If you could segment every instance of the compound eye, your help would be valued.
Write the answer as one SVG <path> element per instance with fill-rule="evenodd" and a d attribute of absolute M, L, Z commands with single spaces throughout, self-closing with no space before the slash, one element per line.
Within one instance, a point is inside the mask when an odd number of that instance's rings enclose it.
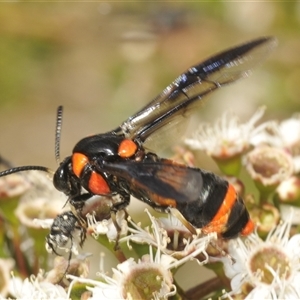
<path fill-rule="evenodd" d="M 66 195 L 70 195 L 72 190 L 71 183 L 71 175 L 70 171 L 71 161 L 71 157 L 69 156 L 64 159 L 60 164 L 53 177 L 53 183 L 56 189 L 66 194 Z M 72 176 L 76 178 L 74 175 Z"/>
<path fill-rule="evenodd" d="M 56 189 L 60 191 L 66 193 L 64 194 L 69 194 L 70 190 L 70 188 L 68 182 L 69 182 L 68 177 L 68 170 L 65 171 L 65 165 L 61 165 L 57 170 L 54 175 L 53 179 L 53 183 Z"/>
<path fill-rule="evenodd" d="M 132 140 L 128 139 L 125 139 L 120 143 L 118 151 L 118 155 L 123 158 L 128 158 L 132 156 L 136 153 L 137 149 L 137 145 Z"/>

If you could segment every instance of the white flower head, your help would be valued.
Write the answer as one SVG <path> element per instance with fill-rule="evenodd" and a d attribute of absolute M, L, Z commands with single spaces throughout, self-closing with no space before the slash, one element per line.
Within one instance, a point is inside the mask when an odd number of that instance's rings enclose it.
<path fill-rule="evenodd" d="M 150 252 L 148 255 L 144 255 L 137 263 L 131 258 L 120 264 L 115 268 L 113 268 L 113 275 L 110 277 L 102 272 L 97 273 L 105 282 L 79 278 L 74 276 L 68 275 L 68 278 L 73 279 L 69 292 L 70 293 L 73 286 L 76 282 L 85 283 L 89 285 L 87 289 L 92 292 L 92 296 L 88 299 L 166 299 L 176 293 L 176 289 L 173 283 L 173 278 L 170 270 L 174 265 L 175 259 L 169 256 L 160 253 L 160 250 L 154 255 L 150 246 Z"/>
<path fill-rule="evenodd" d="M 264 129 L 252 137 L 252 144 L 256 146 L 260 144 L 268 144 L 272 146 L 277 147 L 289 149 L 293 153 L 298 153 L 299 155 L 300 149 L 300 113 L 292 117 L 281 122 L 280 123 L 276 122 L 268 122 L 269 126 L 265 126 Z"/>
<path fill-rule="evenodd" d="M 24 177 L 19 174 L 10 174 L 12 175 L 2 177 L 0 180 L 0 194 L 1 198 L 10 198 L 23 195 L 30 187 L 30 185 L 24 178 Z"/>
<path fill-rule="evenodd" d="M 275 122 L 269 122 L 269 125 L 264 127 L 262 130 L 252 137 L 251 142 L 252 145 L 257 146 L 261 144 L 267 144 L 274 147 L 281 148 L 285 149 L 292 155 L 294 163 L 294 169 L 297 174 L 300 170 L 300 114 L 295 114 L 294 116 L 279 123 L 274 121 Z"/>
<path fill-rule="evenodd" d="M 270 233 L 265 241 L 261 240 L 257 234 L 253 234 L 243 241 L 239 238 L 229 242 L 228 252 L 236 261 L 233 265 L 224 259 L 224 268 L 226 276 L 230 278 L 232 291 L 224 296 L 229 297 L 243 293 L 246 289 L 248 292 L 244 295 L 242 294 L 243 299 L 300 299 L 300 287 L 299 283 L 300 277 L 300 254 L 299 250 L 300 242 L 300 234 L 297 234 L 290 238 L 289 237 L 291 226 L 291 217 L 290 220 L 281 223 Z"/>
<path fill-rule="evenodd" d="M 113 271 L 112 278 L 102 271 L 97 274 L 105 281 L 101 282 L 67 275 L 68 278 L 73 279 L 69 292 L 70 294 L 73 285 L 77 282 L 85 283 L 92 286 L 86 288 L 93 293 L 91 299 L 166 299 L 170 296 L 176 294 L 176 288 L 173 284 L 173 279 L 171 269 L 176 268 L 202 254 L 200 264 L 208 263 L 208 256 L 205 251 L 209 243 L 216 238 L 216 234 L 210 234 L 200 237 L 195 237 L 190 234 L 190 238 L 184 241 L 181 251 L 169 250 L 167 247 L 170 240 L 167 234 L 167 229 L 161 227 L 163 223 L 169 223 L 166 220 L 160 221 L 155 218 L 147 211 L 151 221 L 151 230 L 149 227 L 145 229 L 129 220 L 130 224 L 129 229 L 131 235 L 121 238 L 119 242 L 126 241 L 132 241 L 138 243 L 149 244 L 149 254 L 143 256 L 136 262 L 131 258 L 120 264 Z M 171 224 L 175 225 L 172 230 L 180 230 L 187 232 L 178 221 L 173 220 Z M 153 254 L 153 248 L 156 248 L 156 255 Z M 170 230 L 170 222 L 166 227 Z"/>
<path fill-rule="evenodd" d="M 36 276 L 31 276 L 30 278 L 26 278 L 24 281 L 19 278 L 13 277 L 11 281 L 10 290 L 10 294 L 16 298 L 22 300 L 40 299 L 49 300 L 47 299 L 64 300 L 69 299 L 67 294 L 63 287 L 44 281 L 43 275 L 44 274 L 40 273 Z"/>
<path fill-rule="evenodd" d="M 284 147 L 288 149 L 291 153 L 293 157 L 294 165 L 295 172 L 298 173 L 300 170 L 300 114 L 297 114 L 291 118 L 284 121 L 280 123 L 279 128 L 280 135 L 283 141 L 283 142 L 280 147 Z"/>
<path fill-rule="evenodd" d="M 250 147 L 250 140 L 257 130 L 261 130 L 260 127 L 255 128 L 255 123 L 264 115 L 265 108 L 261 106 L 247 123 L 241 124 L 237 116 L 233 115 L 233 113 L 229 112 L 224 113 L 222 117 L 217 121 L 213 127 L 209 124 L 205 123 L 201 124 L 198 129 L 194 134 L 192 138 L 185 139 L 185 143 L 193 149 L 197 149 L 205 151 L 210 156 L 218 158 L 225 158 L 232 157 L 236 155 L 244 153 Z"/>
<path fill-rule="evenodd" d="M 176 218 L 172 214 L 168 215 L 168 218 L 156 218 L 150 214 L 150 213 L 146 208 L 146 212 L 151 222 L 151 227 L 142 228 L 140 225 L 130 221 L 131 225 L 128 230 L 132 233 L 119 241 L 123 241 L 126 240 L 141 244 L 147 244 L 153 246 L 166 254 L 179 259 L 177 264 L 181 264 L 187 260 L 189 260 L 201 254 L 206 258 L 209 256 L 207 256 L 206 249 L 210 242 L 216 239 L 216 234 L 214 233 L 204 235 L 198 234 L 193 234 Z M 204 264 L 208 261 L 206 259 L 200 263 Z"/>
<path fill-rule="evenodd" d="M 31 202 L 29 201 L 21 202 L 15 211 L 15 213 L 19 221 L 25 226 L 29 228 L 47 228 L 47 224 L 49 225 L 51 218 L 52 220 L 63 211 L 62 206 L 62 202 L 58 200 L 54 200 L 50 201 L 45 198 L 39 198 Z"/>
<path fill-rule="evenodd" d="M 86 215 L 87 219 L 88 231 L 92 234 L 95 239 L 97 239 L 99 235 L 107 235 L 107 238 L 111 241 L 115 241 L 117 240 L 119 236 L 126 235 L 128 230 L 126 218 L 127 213 L 123 210 L 120 210 L 116 212 L 115 216 L 112 215 L 109 219 L 104 219 L 100 221 L 98 221 L 94 213 L 90 213 Z"/>
<path fill-rule="evenodd" d="M 22 176 L 27 183 L 31 186 L 26 193 L 22 196 L 21 201 L 24 202 L 33 202 L 36 200 L 44 199 L 44 200 L 49 202 L 56 201 L 54 202 L 60 201 L 60 205 L 61 209 L 65 204 L 68 198 L 64 194 L 59 191 L 54 187 L 53 182 L 48 173 L 43 172 L 35 170 L 30 170 L 32 171 L 28 171 Z"/>
<path fill-rule="evenodd" d="M 267 145 L 257 147 L 250 152 L 246 155 L 245 160 L 246 168 L 253 180 L 263 186 L 272 186 L 276 187 L 283 181 L 290 177 L 293 173 L 293 163 L 291 155 L 282 149 L 268 146 Z"/>
<path fill-rule="evenodd" d="M 55 284 L 59 284 L 61 285 L 68 286 L 69 282 L 65 280 L 66 274 L 70 274 L 85 278 L 88 276 L 90 268 L 89 259 L 90 253 L 85 253 L 77 256 L 77 257 L 70 260 L 61 256 L 55 256 L 53 268 L 49 271 L 47 273 L 44 281 Z"/>
<path fill-rule="evenodd" d="M 297 176 L 293 175 L 279 185 L 276 190 L 276 194 L 275 196 L 277 201 L 279 205 L 281 218 L 285 220 L 290 217 L 290 210 L 292 205 L 294 211 L 292 224 L 300 224 L 300 178 Z"/>

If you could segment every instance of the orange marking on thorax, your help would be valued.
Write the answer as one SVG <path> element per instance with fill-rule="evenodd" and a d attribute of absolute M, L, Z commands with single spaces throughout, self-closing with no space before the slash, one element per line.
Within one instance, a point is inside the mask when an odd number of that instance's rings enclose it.
<path fill-rule="evenodd" d="M 103 176 L 94 171 L 92 171 L 91 176 L 89 180 L 88 186 L 90 191 L 94 194 L 97 195 L 105 195 L 110 193 L 110 189 L 106 181 L 103 177 Z"/>
<path fill-rule="evenodd" d="M 72 156 L 72 167 L 74 174 L 79 178 L 82 171 L 85 166 L 89 161 L 87 156 L 81 153 L 74 153 Z"/>
<path fill-rule="evenodd" d="M 124 139 L 120 144 L 118 150 L 118 155 L 123 158 L 128 158 L 132 156 L 136 153 L 137 149 L 137 147 L 136 143 L 129 139 Z"/>

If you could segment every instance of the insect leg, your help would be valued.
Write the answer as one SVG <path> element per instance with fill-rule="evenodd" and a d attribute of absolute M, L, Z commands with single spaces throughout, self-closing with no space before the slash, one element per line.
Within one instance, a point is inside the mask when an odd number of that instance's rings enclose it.
<path fill-rule="evenodd" d="M 120 210 L 123 210 L 129 205 L 130 201 L 130 194 L 124 191 L 123 190 L 120 194 L 119 192 L 119 196 L 121 200 L 120 202 L 114 203 L 111 210 L 113 211 L 111 212 L 116 212 Z"/>

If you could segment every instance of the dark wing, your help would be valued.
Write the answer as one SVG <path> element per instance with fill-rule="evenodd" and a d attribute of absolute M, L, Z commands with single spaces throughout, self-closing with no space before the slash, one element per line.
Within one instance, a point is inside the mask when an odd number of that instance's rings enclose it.
<path fill-rule="evenodd" d="M 121 125 L 115 132 L 123 135 L 138 142 L 146 144 L 157 130 L 164 126 L 177 124 L 188 117 L 194 108 L 201 105 L 201 99 L 206 95 L 226 84 L 233 82 L 248 75 L 253 67 L 263 60 L 276 45 L 276 39 L 269 37 L 263 37 L 230 49 L 226 51 L 222 52 L 191 68 L 181 75 L 172 83 L 159 95 L 145 107 L 125 121 Z"/>
<path fill-rule="evenodd" d="M 191 168 L 185 166 L 172 163 L 170 161 L 148 162 L 125 161 L 118 163 L 114 162 L 110 163 L 105 162 L 101 169 L 115 176 L 120 179 L 121 178 L 130 184 L 131 191 L 138 193 L 154 194 L 160 197 L 186 203 L 198 199 L 203 185 L 203 181 L 201 172 L 199 169 Z"/>

